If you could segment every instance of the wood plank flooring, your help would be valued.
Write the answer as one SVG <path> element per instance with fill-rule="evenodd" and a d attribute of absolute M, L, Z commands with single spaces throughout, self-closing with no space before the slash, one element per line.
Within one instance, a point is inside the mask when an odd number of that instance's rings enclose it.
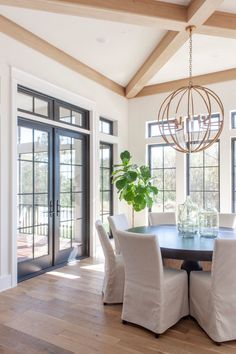
<path fill-rule="evenodd" d="M 0 293 L 0 353 L 7 354 L 15 354 L 19 353 L 30 354 L 69 354 L 73 353 L 88 354 L 98 353 L 105 354 L 141 354 L 154 354 L 236 354 L 236 341 L 229 342 L 218 347 L 212 342 L 193 320 L 185 318 L 157 339 L 149 331 L 130 325 L 122 325 L 121 320 L 121 305 L 115 305 L 103 306 L 101 294 L 103 275 L 103 265 L 90 259 L 82 261 L 26 281 L 19 284 L 17 288 Z"/>

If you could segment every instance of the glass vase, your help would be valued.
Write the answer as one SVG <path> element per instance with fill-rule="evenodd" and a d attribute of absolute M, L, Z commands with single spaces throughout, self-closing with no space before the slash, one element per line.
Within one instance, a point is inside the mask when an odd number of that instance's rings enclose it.
<path fill-rule="evenodd" d="M 196 204 L 191 200 L 190 196 L 187 196 L 185 203 L 178 206 L 178 228 L 179 234 L 183 237 L 194 237 L 198 232 L 198 208 Z"/>
<path fill-rule="evenodd" d="M 218 236 L 219 224 L 219 215 L 218 211 L 214 208 L 210 209 L 209 207 L 208 209 L 202 210 L 199 213 L 199 232 L 200 236 L 213 238 Z"/>

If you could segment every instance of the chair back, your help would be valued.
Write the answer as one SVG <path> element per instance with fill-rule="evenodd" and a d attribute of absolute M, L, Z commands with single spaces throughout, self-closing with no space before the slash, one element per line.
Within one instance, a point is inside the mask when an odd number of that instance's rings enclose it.
<path fill-rule="evenodd" d="M 175 212 L 150 212 L 149 215 L 149 222 L 151 226 L 164 225 L 164 224 L 169 225 L 176 225 L 176 216 Z"/>
<path fill-rule="evenodd" d="M 97 220 L 95 224 L 95 225 L 99 238 L 103 251 L 106 263 L 108 264 L 106 265 L 110 265 L 115 262 L 115 255 L 111 244 L 107 233 L 103 225 L 100 220 Z"/>
<path fill-rule="evenodd" d="M 126 230 L 130 228 L 130 224 L 125 214 L 117 214 L 119 215 L 110 216 L 108 217 L 108 221 L 114 238 L 116 254 L 120 254 L 121 252 L 119 242 L 117 235 L 117 231 L 119 230 L 123 231 Z"/>
<path fill-rule="evenodd" d="M 220 213 L 219 216 L 219 226 L 222 227 L 232 228 L 232 229 L 236 228 L 236 214 L 232 213 Z"/>
<path fill-rule="evenodd" d="M 217 308 L 219 314 L 221 313 L 226 319 L 228 314 L 230 319 L 233 313 L 236 318 L 236 303 L 235 299 L 236 289 L 236 257 L 235 259 L 236 251 L 236 239 L 216 239 L 214 249 L 212 267 L 212 293 L 214 300 L 213 302 Z"/>
<path fill-rule="evenodd" d="M 155 289 L 160 290 L 163 277 L 163 267 L 160 249 L 156 235 L 142 235 L 140 234 L 122 231 L 118 231 L 117 233 L 125 266 L 125 284 L 133 290 L 134 292 L 137 291 L 137 297 L 139 289 L 146 289 L 147 293 L 151 289 Z"/>

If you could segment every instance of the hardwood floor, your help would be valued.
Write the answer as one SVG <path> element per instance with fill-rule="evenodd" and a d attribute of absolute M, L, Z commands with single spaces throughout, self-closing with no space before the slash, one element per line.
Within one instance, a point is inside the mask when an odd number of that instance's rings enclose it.
<path fill-rule="evenodd" d="M 103 264 L 97 264 L 90 258 L 77 263 L 20 283 L 17 288 L 0 293 L 0 353 L 9 354 L 23 353 L 28 354 L 42 353 L 65 354 L 77 353 L 84 354 L 100 353 L 105 354 L 148 353 L 165 354 L 188 354 L 192 353 L 199 354 L 236 354 L 236 341 L 229 342 L 218 347 L 212 342 L 193 320 L 185 318 L 157 339 L 149 331 L 130 325 L 122 325 L 121 320 L 121 305 L 113 305 L 103 306 L 101 294 L 103 275 Z"/>

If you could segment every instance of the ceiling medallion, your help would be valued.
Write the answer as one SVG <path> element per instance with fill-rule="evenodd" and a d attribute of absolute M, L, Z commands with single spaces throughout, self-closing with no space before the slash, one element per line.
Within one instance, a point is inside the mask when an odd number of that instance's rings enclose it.
<path fill-rule="evenodd" d="M 217 94 L 208 88 L 198 85 L 193 84 L 192 77 L 192 32 L 195 27 L 194 26 L 190 26 L 185 29 L 189 32 L 189 82 L 187 86 L 180 87 L 168 96 L 161 105 L 158 115 L 158 125 L 162 138 L 176 150 L 185 153 L 189 153 L 198 152 L 206 149 L 212 145 L 219 137 L 223 129 L 224 117 L 224 108 L 222 103 Z"/>

